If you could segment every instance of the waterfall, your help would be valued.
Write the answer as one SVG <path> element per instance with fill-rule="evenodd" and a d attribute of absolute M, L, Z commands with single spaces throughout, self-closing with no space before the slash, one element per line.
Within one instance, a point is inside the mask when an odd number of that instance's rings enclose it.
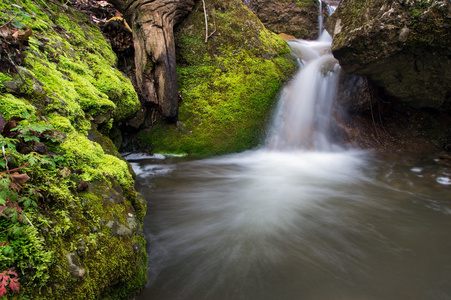
<path fill-rule="evenodd" d="M 282 91 L 266 144 L 268 148 L 278 150 L 285 150 L 308 149 L 322 151 L 332 151 L 338 147 L 329 141 L 332 118 L 332 107 L 336 92 L 340 68 L 337 62 L 330 53 L 331 36 L 325 31 L 317 41 L 296 40 L 288 43 L 293 53 L 300 58 L 300 69 L 291 82 Z"/>

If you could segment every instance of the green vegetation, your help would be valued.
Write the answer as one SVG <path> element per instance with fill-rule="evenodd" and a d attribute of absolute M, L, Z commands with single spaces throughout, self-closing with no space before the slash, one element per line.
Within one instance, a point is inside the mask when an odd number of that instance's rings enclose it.
<path fill-rule="evenodd" d="M 194 9 L 186 21 L 181 25 L 176 33 L 176 43 L 178 47 L 178 70 L 179 90 L 183 97 L 179 110 L 179 121 L 177 125 L 159 124 L 148 133 L 142 133 L 155 152 L 184 154 L 204 156 L 242 151 L 258 145 L 264 135 L 270 112 L 278 92 L 283 84 L 295 70 L 296 66 L 286 42 L 280 37 L 265 29 L 258 19 L 239 1 L 232 0 L 225 1 L 219 0 L 208 4 L 206 9 L 209 13 L 209 32 L 213 31 L 213 15 L 216 26 L 216 33 L 205 42 L 205 29 L 204 16 L 200 7 Z"/>
<path fill-rule="evenodd" d="M 107 134 L 113 123 L 131 117 L 139 108 L 138 97 L 129 80 L 115 68 L 116 57 L 96 26 L 89 23 L 84 15 L 56 2 L 40 0 L 20 0 L 13 5 L 5 2 L 0 3 L 0 24 L 3 28 L 0 37 L 8 46 L 2 49 L 0 75 L 0 273 L 7 277 L 12 286 L 0 286 L 0 295 L 10 299 L 124 299 L 142 287 L 146 280 L 146 263 L 145 242 L 140 230 L 145 211 L 145 204 L 134 189 L 129 165 L 119 156 L 111 141 L 99 132 Z M 13 44 L 9 42 L 16 37 L 18 42 Z M 5 53 L 16 63 L 11 64 Z"/>

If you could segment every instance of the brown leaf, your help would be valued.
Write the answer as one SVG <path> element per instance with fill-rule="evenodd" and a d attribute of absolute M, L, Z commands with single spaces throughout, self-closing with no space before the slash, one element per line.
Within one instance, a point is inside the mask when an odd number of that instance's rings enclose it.
<path fill-rule="evenodd" d="M 19 40 L 23 42 L 27 40 L 31 36 L 32 32 L 32 31 L 31 27 L 29 27 L 25 30 L 26 31 L 21 33 L 23 34 L 19 35 Z"/>
<path fill-rule="evenodd" d="M 0 205 L 0 214 L 1 214 L 9 207 L 6 206 Z"/>
<path fill-rule="evenodd" d="M 9 29 L 5 27 L 1 27 L 3 28 L 0 28 L 0 36 L 4 38 L 8 37 L 10 34 L 11 33 Z"/>
<path fill-rule="evenodd" d="M 20 33 L 24 34 L 22 33 L 24 32 L 19 31 L 15 31 L 12 35 L 13 38 L 17 40 Z"/>
<path fill-rule="evenodd" d="M 14 172 L 16 173 L 10 174 L 10 176 L 16 184 L 21 185 L 28 181 L 31 178 L 26 174 L 19 174 L 18 172 Z"/>
<path fill-rule="evenodd" d="M 11 130 L 15 128 L 18 124 L 20 121 L 24 120 L 24 118 L 18 117 L 11 117 L 6 123 L 1 134 L 5 137 L 14 138 L 17 133 L 15 132 L 11 132 Z"/>

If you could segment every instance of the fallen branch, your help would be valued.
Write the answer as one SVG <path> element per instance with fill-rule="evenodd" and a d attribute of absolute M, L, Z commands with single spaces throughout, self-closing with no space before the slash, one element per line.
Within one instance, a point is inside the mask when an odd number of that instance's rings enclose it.
<path fill-rule="evenodd" d="M 7 25 L 17 18 L 18 16 L 18 14 L 16 14 L 13 18 L 4 24 L 0 26 L 0 29 Z"/>
<path fill-rule="evenodd" d="M 17 68 L 16 64 L 14 62 L 11 58 L 9 54 L 6 50 L 7 49 L 3 49 L 7 56 L 9 60 L 13 66 L 15 70 L 24 84 L 26 84 L 25 80 L 22 77 L 18 69 Z"/>
<path fill-rule="evenodd" d="M 8 170 L 0 172 L 0 174 L 14 172 L 12 171 L 16 171 L 23 168 L 29 164 L 29 160 L 28 162 L 23 165 L 23 166 L 10 170 Z"/>
<path fill-rule="evenodd" d="M 214 31 L 209 34 L 208 33 L 208 27 L 207 14 L 206 9 L 205 0 L 202 0 L 203 4 L 204 15 L 205 19 L 205 43 L 207 43 L 209 37 L 211 37 L 216 31 L 215 17 L 213 14 L 214 26 Z"/>

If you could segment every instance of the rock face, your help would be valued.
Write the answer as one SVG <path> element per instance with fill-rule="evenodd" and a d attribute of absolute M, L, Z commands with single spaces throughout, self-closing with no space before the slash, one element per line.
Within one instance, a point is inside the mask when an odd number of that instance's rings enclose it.
<path fill-rule="evenodd" d="M 451 26 L 450 22 L 451 14 L 451 1 L 422 0 L 379 0 L 362 2 L 357 0 L 343 0 L 325 25 L 326 29 L 333 35 L 332 51 L 345 72 L 360 75 L 365 75 L 389 94 L 413 107 L 428 107 L 445 109 L 450 107 L 451 95 L 449 84 L 451 80 Z"/>
<path fill-rule="evenodd" d="M 177 0 L 173 1 L 161 0 L 154 1 L 136 0 L 109 0 L 115 7 L 124 14 L 125 18 L 132 27 L 135 52 L 136 78 L 139 90 L 144 101 L 154 103 L 159 107 L 164 118 L 170 121 L 175 121 L 178 114 L 178 103 L 175 49 L 173 27 L 191 10 L 194 5 L 194 0 Z"/>
<path fill-rule="evenodd" d="M 295 36 L 296 38 L 309 39 L 316 39 L 319 34 L 319 3 L 315 0 L 289 1 L 267 0 L 251 0 L 247 1 L 244 1 L 248 6 L 258 17 L 268 29 L 277 33 L 284 33 Z M 323 10 L 323 16 L 327 15 L 326 5 L 324 1 Z"/>

